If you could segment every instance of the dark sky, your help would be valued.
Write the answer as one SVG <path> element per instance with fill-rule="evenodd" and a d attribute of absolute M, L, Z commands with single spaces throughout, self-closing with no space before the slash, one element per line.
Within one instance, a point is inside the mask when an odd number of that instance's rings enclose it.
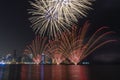
<path fill-rule="evenodd" d="M 21 53 L 27 43 L 29 43 L 34 37 L 34 33 L 30 27 L 30 21 L 29 23 L 28 18 L 27 9 L 31 6 L 28 6 L 28 0 L 0 0 L 0 55 L 3 55 L 9 52 L 12 52 L 15 48 L 19 54 L 20 53 Z M 93 6 L 94 10 L 90 11 L 90 12 L 87 18 L 84 18 L 80 20 L 80 21 L 89 19 L 92 25 L 100 27 L 101 26 L 107 26 L 112 27 L 110 28 L 116 32 L 116 35 L 119 40 L 120 38 L 120 5 L 120 0 L 96 0 L 96 1 Z M 117 46 L 114 44 L 117 47 L 112 47 L 117 49 L 118 50 L 119 45 L 117 45 Z M 108 56 L 112 56 L 114 54 L 112 53 Z M 117 52 L 114 53 L 120 53 L 117 51 Z M 116 43 L 118 44 L 120 42 Z M 117 50 L 116 49 L 112 49 L 115 50 Z"/>
<path fill-rule="evenodd" d="M 27 12 L 27 4 L 28 4 L 27 0 L 0 0 L 0 55 L 10 52 L 11 52 L 15 49 L 20 53 L 23 49 L 25 45 L 26 44 L 33 39 L 34 35 L 33 31 L 32 30 L 29 26 L 30 26 L 29 24 Z"/>

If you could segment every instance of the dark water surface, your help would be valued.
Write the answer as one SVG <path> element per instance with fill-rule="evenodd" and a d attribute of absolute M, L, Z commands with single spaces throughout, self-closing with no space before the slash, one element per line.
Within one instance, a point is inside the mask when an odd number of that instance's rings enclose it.
<path fill-rule="evenodd" d="M 78 66 L 72 65 L 0 65 L 0 80 L 120 80 L 120 65 L 86 65 L 88 66 L 84 65 L 76 65 Z"/>

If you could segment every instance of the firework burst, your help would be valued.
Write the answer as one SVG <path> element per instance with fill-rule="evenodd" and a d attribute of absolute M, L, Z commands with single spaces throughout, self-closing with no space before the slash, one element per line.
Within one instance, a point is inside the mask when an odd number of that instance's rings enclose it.
<path fill-rule="evenodd" d="M 51 6 L 53 6 L 55 10 L 54 9 L 54 13 L 58 12 L 58 18 L 61 17 L 66 21 L 64 22 L 66 22 L 70 24 L 72 22 L 77 22 L 78 21 L 77 18 L 85 16 L 87 16 L 87 10 L 91 9 L 93 9 L 89 6 L 93 4 L 91 2 L 94 0 L 51 0 Z"/>
<path fill-rule="evenodd" d="M 52 46 L 51 47 L 49 50 L 51 49 L 57 51 L 57 53 L 63 54 L 61 55 L 68 59 L 73 63 L 76 65 L 78 64 L 76 63 L 78 63 L 85 58 L 94 51 L 100 47 L 108 43 L 116 41 L 117 40 L 106 40 L 102 41 L 102 39 L 109 35 L 115 33 L 112 31 L 107 31 L 106 33 L 106 30 L 110 29 L 107 27 L 102 27 L 100 28 L 94 33 L 93 34 L 87 41 L 85 41 L 87 32 L 88 32 L 88 29 L 90 25 L 89 22 L 86 22 L 80 30 L 76 29 L 78 28 L 74 26 L 72 27 L 72 31 L 68 33 L 64 32 L 63 31 L 62 35 L 58 36 L 58 38 L 56 38 L 57 43 L 58 45 L 54 48 L 52 47 L 55 45 L 51 44 L 54 45 Z"/>
<path fill-rule="evenodd" d="M 64 26 L 68 24 L 66 23 L 65 23 L 62 17 L 59 17 L 58 19 L 58 12 L 54 12 L 55 8 L 54 10 L 54 7 L 49 5 L 50 2 L 45 0 L 40 0 L 42 1 L 38 0 L 35 0 L 35 4 L 34 2 L 30 2 L 33 8 L 34 9 L 30 9 L 29 12 L 31 15 L 32 13 L 32 17 L 29 18 L 32 24 L 31 27 L 32 25 L 33 30 L 37 33 L 38 33 L 42 36 L 44 36 L 46 34 L 53 37 L 57 35 L 55 34 L 58 33 L 60 34 L 62 30 L 69 30 L 66 28 L 69 28 Z"/>
<path fill-rule="evenodd" d="M 49 56 L 50 57 L 51 57 L 53 65 L 55 63 L 58 65 L 64 61 L 65 60 L 65 56 L 60 52 L 58 47 L 59 47 L 60 44 L 58 40 L 50 40 L 48 44 L 47 43 L 47 48 L 45 54 Z"/>
<path fill-rule="evenodd" d="M 25 54 L 32 54 L 33 56 L 33 61 L 38 64 L 41 62 L 41 54 L 44 53 L 45 49 L 46 51 L 46 47 L 47 43 L 46 45 L 47 41 L 47 38 L 41 38 L 40 36 L 36 36 L 36 37 L 32 42 L 30 45 L 27 45 L 25 50 L 24 51 Z"/>
<path fill-rule="evenodd" d="M 93 34 L 88 40 L 89 41 L 85 41 L 87 32 L 88 32 L 88 29 L 90 25 L 88 21 L 87 21 L 79 31 L 78 36 L 75 32 L 70 34 L 76 34 L 78 37 L 79 42 L 80 40 L 79 44 L 76 45 L 82 45 L 77 47 L 79 47 L 79 48 L 75 50 L 74 49 L 71 53 L 70 51 L 69 57 L 68 57 L 71 61 L 72 62 L 76 65 L 76 64 L 85 58 L 94 51 L 104 45 L 108 43 L 118 41 L 113 39 L 110 39 L 109 41 L 109 39 L 102 41 L 102 39 L 110 35 L 111 34 L 116 33 L 112 31 L 105 31 L 109 29 L 109 27 L 102 27 L 96 30 Z"/>
<path fill-rule="evenodd" d="M 88 6 L 91 5 L 91 1 L 94 1 L 92 0 L 35 0 L 35 2 L 30 2 L 30 3 L 32 7 L 33 8 L 28 10 L 30 11 L 28 13 L 32 15 L 29 19 L 31 21 L 32 25 L 31 25 L 33 29 L 36 33 L 38 33 L 42 36 L 44 36 L 46 34 L 49 36 L 56 37 L 56 34 L 61 34 L 61 32 L 67 30 L 68 32 L 71 25 L 73 22 L 77 22 L 78 21 L 77 18 L 84 16 L 86 16 L 87 12 L 85 12 L 89 9 L 92 9 Z"/>

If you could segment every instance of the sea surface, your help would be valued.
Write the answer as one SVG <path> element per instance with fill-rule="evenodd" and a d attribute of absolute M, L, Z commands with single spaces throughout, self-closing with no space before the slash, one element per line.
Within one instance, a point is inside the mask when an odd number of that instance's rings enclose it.
<path fill-rule="evenodd" d="M 120 65 L 32 65 L 26 64 L 22 65 L 18 64 L 7 65 L 3 64 L 5 65 L 0 65 L 0 80 L 120 80 Z"/>

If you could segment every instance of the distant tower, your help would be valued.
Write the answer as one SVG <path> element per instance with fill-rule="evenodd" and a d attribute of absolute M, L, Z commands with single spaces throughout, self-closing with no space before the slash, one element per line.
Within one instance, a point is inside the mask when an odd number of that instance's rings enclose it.
<path fill-rule="evenodd" d="M 13 61 L 16 61 L 16 56 L 17 58 L 16 54 L 16 50 L 13 50 Z"/>
<path fill-rule="evenodd" d="M 42 55 L 40 56 L 42 56 L 41 60 L 41 64 L 45 64 L 45 56 L 43 52 Z"/>

